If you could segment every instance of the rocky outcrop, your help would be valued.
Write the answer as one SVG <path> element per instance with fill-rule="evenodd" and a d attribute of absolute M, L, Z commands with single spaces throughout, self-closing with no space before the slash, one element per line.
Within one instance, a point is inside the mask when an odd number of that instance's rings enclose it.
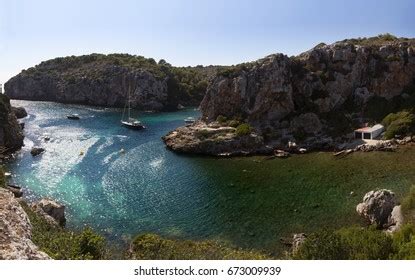
<path fill-rule="evenodd" d="M 0 154 L 4 151 L 13 151 L 18 149 L 23 146 L 23 138 L 24 138 L 21 127 L 18 122 L 15 115 L 12 110 L 9 99 L 6 95 L 0 95 Z"/>
<path fill-rule="evenodd" d="M 64 226 L 66 222 L 65 211 L 65 206 L 58 203 L 50 199 L 45 198 L 37 202 L 32 204 L 32 209 L 43 217 L 50 223 L 55 225 Z"/>
<path fill-rule="evenodd" d="M 31 155 L 34 157 L 39 155 L 43 153 L 45 150 L 44 148 L 40 147 L 32 147 L 31 151 Z"/>
<path fill-rule="evenodd" d="M 17 119 L 25 118 L 28 115 L 25 109 L 26 108 L 20 107 L 12 107 L 12 110 L 15 115 Z"/>
<path fill-rule="evenodd" d="M 124 107 L 129 92 L 132 107 L 142 110 L 176 110 L 179 104 L 197 106 L 200 102 L 206 90 L 208 78 L 216 73 L 218 66 L 174 67 L 162 59 L 157 63 L 153 59 L 125 54 L 90 54 L 92 55 L 62 57 L 53 59 L 43 62 L 36 66 L 25 70 L 8 81 L 5 85 L 5 94 L 14 99 L 45 101 L 52 101 L 64 103 L 72 103 L 110 107 Z"/>
<path fill-rule="evenodd" d="M 264 146 L 263 138 L 254 133 L 250 133 L 242 136 L 237 136 L 236 129 L 232 127 L 223 127 L 216 123 L 212 123 L 208 125 L 203 122 L 197 122 L 196 124 L 179 128 L 163 137 L 163 140 L 169 148 L 175 151 L 185 153 L 203 154 L 207 155 L 226 156 L 246 155 L 254 153 L 268 153 L 271 151 L 271 147 Z"/>
<path fill-rule="evenodd" d="M 317 149 L 330 149 L 341 143 L 351 140 L 353 129 L 364 123 L 381 119 L 393 110 L 407 106 L 413 108 L 415 101 L 415 39 L 399 39 L 386 36 L 361 40 L 349 40 L 328 45 L 322 44 L 296 57 L 291 57 L 281 54 L 274 54 L 254 62 L 238 65 L 231 69 L 220 73 L 210 82 L 205 96 L 200 106 L 202 114 L 201 120 L 207 124 L 215 121 L 220 116 L 229 119 L 239 119 L 253 127 L 255 132 L 264 139 L 264 144 L 284 149 L 289 141 L 295 142 L 299 145 L 310 150 Z"/>
<path fill-rule="evenodd" d="M 14 197 L 12 193 L 3 188 L 0 188 L 0 260 L 10 260 L 14 259 L 23 260 L 27 259 L 32 260 L 46 260 L 51 258 L 48 255 L 38 249 L 38 248 L 31 240 L 32 227 L 28 217 L 19 203 Z"/>
<path fill-rule="evenodd" d="M 357 205 L 356 210 L 358 214 L 365 218 L 369 223 L 375 225 L 380 228 L 387 228 L 391 223 L 391 214 L 393 210 L 397 204 L 396 198 L 394 193 L 389 190 L 383 189 L 379 190 L 376 190 L 366 193 L 363 199 L 363 202 Z"/>
<path fill-rule="evenodd" d="M 167 104 L 168 99 L 167 92 L 167 79 L 161 79 L 146 70 L 132 70 L 123 66 L 109 65 L 103 65 L 97 69 L 67 69 L 68 73 L 65 71 L 59 71 L 37 75 L 33 75 L 27 71 L 23 72 L 9 80 L 5 85 L 5 92 L 10 98 L 28 100 L 53 101 L 65 103 L 74 103 L 92 105 L 115 107 L 124 107 L 127 97 L 128 91 L 131 90 L 131 107 L 146 110 L 162 110 Z M 70 74 L 70 78 L 66 77 Z"/>

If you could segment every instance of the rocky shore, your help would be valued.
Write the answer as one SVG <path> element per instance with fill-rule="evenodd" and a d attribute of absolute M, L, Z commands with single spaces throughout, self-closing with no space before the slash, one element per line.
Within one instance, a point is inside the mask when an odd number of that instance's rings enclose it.
<path fill-rule="evenodd" d="M 23 260 L 27 259 L 32 260 L 46 260 L 51 258 L 47 254 L 39 250 L 37 246 L 31 241 L 32 230 L 32 226 L 26 213 L 21 206 L 18 200 L 14 197 L 13 193 L 0 186 L 0 259 L 6 260 L 15 259 Z"/>
<path fill-rule="evenodd" d="M 0 95 L 0 161 L 3 154 L 7 154 L 20 149 L 23 145 L 23 140 L 24 138 L 21 126 L 18 122 L 14 111 L 13 111 L 8 97 L 4 95 Z"/>
<path fill-rule="evenodd" d="M 168 147 L 178 152 L 199 153 L 216 155 L 221 153 L 238 154 L 242 152 L 250 154 L 265 150 L 286 149 L 290 141 L 308 150 L 335 150 L 340 144 L 353 141 L 353 130 L 362 126 L 366 123 L 375 123 L 380 121 L 388 114 L 398 110 L 413 109 L 415 105 L 415 40 L 384 37 L 379 36 L 372 44 L 370 37 L 367 41 L 347 40 L 329 45 L 322 44 L 294 58 L 281 54 L 271 55 L 254 62 L 242 64 L 221 72 L 211 81 L 200 107 L 202 114 L 200 121 L 190 126 L 179 128 L 163 138 Z M 252 128 L 250 137 L 234 135 L 218 131 L 202 139 L 200 133 L 223 119 L 245 123 Z M 247 137 L 256 141 L 246 141 Z"/>

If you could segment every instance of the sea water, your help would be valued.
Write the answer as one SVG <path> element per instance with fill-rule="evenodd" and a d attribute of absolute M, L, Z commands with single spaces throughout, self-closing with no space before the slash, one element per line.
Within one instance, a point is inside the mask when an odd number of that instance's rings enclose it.
<path fill-rule="evenodd" d="M 148 128 L 140 131 L 130 130 L 120 125 L 122 110 L 43 102 L 13 101 L 12 105 L 25 107 L 29 115 L 25 120 L 25 146 L 7 166 L 13 175 L 11 181 L 23 187 L 28 200 L 36 200 L 43 197 L 49 197 L 66 205 L 67 227 L 76 230 L 88 226 L 105 235 L 110 241 L 124 245 L 134 236 L 141 233 L 157 233 L 167 237 L 199 240 L 214 239 L 235 246 L 278 252 L 285 250 L 280 242 L 280 237 L 288 237 L 297 232 L 310 232 L 326 227 L 338 227 L 362 222 L 355 212 L 355 206 L 366 192 L 376 188 L 387 188 L 396 192 L 401 198 L 415 182 L 415 149 L 410 147 L 402 148 L 397 152 L 356 153 L 340 159 L 329 153 L 313 153 L 282 159 L 266 160 L 262 157 L 244 157 L 228 159 L 177 154 L 167 149 L 160 138 L 168 132 L 184 124 L 185 117 L 198 117 L 201 113 L 194 108 L 170 113 L 153 113 L 133 112 Z M 32 157 L 29 150 L 34 146 L 42 146 L 47 150 L 40 156 Z M 80 120 L 70 120 L 65 117 L 69 114 L 80 114 Z"/>

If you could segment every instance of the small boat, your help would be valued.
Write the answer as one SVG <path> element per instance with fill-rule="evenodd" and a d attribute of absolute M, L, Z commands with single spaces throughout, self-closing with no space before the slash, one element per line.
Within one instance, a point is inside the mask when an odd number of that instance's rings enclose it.
<path fill-rule="evenodd" d="M 195 118 L 192 117 L 188 117 L 184 119 L 184 122 L 190 124 L 195 122 Z"/>
<path fill-rule="evenodd" d="M 129 86 L 126 104 L 125 105 L 123 113 L 121 120 L 121 124 L 126 127 L 130 129 L 137 130 L 145 129 L 146 128 L 140 121 L 136 119 L 131 117 L 131 108 L 130 104 L 131 100 L 130 96 L 131 92 L 131 86 Z M 127 110 L 127 117 L 125 120 L 124 117 L 126 115 L 126 108 Z"/>
<path fill-rule="evenodd" d="M 79 120 L 80 118 L 78 114 L 70 114 L 72 115 L 67 115 L 67 118 L 73 120 Z"/>
<path fill-rule="evenodd" d="M 122 125 L 126 126 L 128 128 L 136 130 L 140 130 L 145 128 L 145 126 L 138 120 L 131 118 L 129 118 L 129 119 L 125 121 L 121 121 Z"/>

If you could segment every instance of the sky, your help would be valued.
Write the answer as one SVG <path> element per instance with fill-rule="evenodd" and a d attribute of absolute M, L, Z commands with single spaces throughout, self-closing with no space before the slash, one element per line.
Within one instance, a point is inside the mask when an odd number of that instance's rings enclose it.
<path fill-rule="evenodd" d="M 400 37 L 415 37 L 415 1 L 411 0 L 346 0 L 293 0 L 289 1 L 275 0 L 146 0 L 119 0 L 113 1 L 97 0 L 0 0 L 0 83 L 4 83 L 23 69 L 28 68 L 48 59 L 63 56 L 96 53 L 127 53 L 151 57 L 157 60 L 162 58 L 175 66 L 200 65 L 230 65 L 255 60 L 273 53 L 284 53 L 288 55 L 296 55 L 309 49 L 321 42 L 330 43 L 347 38 L 372 36 L 388 32 Z"/>

